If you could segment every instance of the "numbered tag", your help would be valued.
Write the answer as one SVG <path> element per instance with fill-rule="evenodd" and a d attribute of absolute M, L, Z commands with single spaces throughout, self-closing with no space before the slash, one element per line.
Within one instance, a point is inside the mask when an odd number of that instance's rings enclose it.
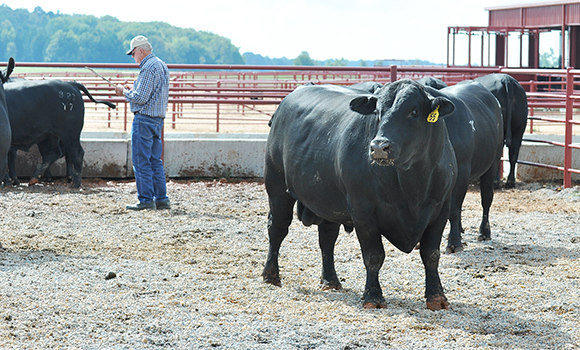
<path fill-rule="evenodd" d="M 437 106 L 436 109 L 431 112 L 428 116 L 427 120 L 429 123 L 433 123 L 437 122 L 437 121 L 439 117 L 439 107 L 441 106 Z"/>

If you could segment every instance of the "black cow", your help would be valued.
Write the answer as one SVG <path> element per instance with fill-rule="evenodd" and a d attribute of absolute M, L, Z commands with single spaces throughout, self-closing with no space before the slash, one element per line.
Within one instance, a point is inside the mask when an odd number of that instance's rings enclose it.
<path fill-rule="evenodd" d="M 348 230 L 354 227 L 361 246 L 367 277 L 363 296 L 365 308 L 383 308 L 385 304 L 378 277 L 385 255 L 381 237 L 385 237 L 402 252 L 410 253 L 420 241 L 420 254 L 425 267 L 427 308 L 434 310 L 449 307 L 438 273 L 441 237 L 449 215 L 451 196 L 457 173 L 456 161 L 445 125 L 441 120 L 454 110 L 453 102 L 444 97 L 433 97 L 426 93 L 423 86 L 410 80 L 403 80 L 384 86 L 378 95 L 357 92 L 352 89 L 334 86 L 301 86 L 284 99 L 273 116 L 266 149 L 264 180 L 269 198 L 270 210 L 268 223 L 269 249 L 267 260 L 262 274 L 265 282 L 280 286 L 278 258 L 280 246 L 287 233 L 292 220 L 294 202 L 299 201 L 299 217 L 304 224 L 317 223 L 322 254 L 322 284 L 324 288 L 341 289 L 334 265 L 334 247 L 341 223 Z"/>
<path fill-rule="evenodd" d="M 65 155 L 62 150 L 63 146 L 61 141 L 55 135 L 49 135 L 47 138 L 37 143 L 37 147 L 42 159 L 40 164 L 37 165 L 32 174 L 29 181 L 29 185 L 33 185 L 38 183 L 41 176 L 46 181 L 52 181 L 52 175 L 49 167 L 57 160 Z M 8 156 L 8 172 L 5 178 L 5 183 L 10 183 L 15 186 L 19 185 L 20 183 L 16 173 L 16 162 L 17 152 L 19 149 L 28 152 L 31 146 L 27 148 L 21 146 L 20 148 L 13 146 L 10 149 Z M 70 167 L 67 163 L 67 176 L 71 174 Z"/>
<path fill-rule="evenodd" d="M 82 90 L 92 102 L 105 104 L 111 108 L 115 108 L 114 104 L 107 101 L 95 100 L 83 84 L 75 82 L 68 82 L 56 80 L 41 80 L 33 81 L 25 80 L 6 84 L 6 97 L 12 131 L 12 146 L 17 149 L 28 151 L 32 145 L 37 144 L 45 150 L 40 151 L 44 159 L 34 172 L 33 178 L 41 174 L 64 152 L 67 164 L 67 173 L 72 179 L 72 187 L 77 188 L 81 183 L 82 165 L 84 152 L 80 143 L 80 136 L 84 121 L 84 103 L 81 92 Z M 9 162 L 11 178 L 16 176 L 14 166 L 14 158 L 10 157 Z"/>
<path fill-rule="evenodd" d="M 518 158 L 524 132 L 527 126 L 528 112 L 528 105 L 526 92 L 516 79 L 509 75 L 505 74 L 491 74 L 482 77 L 476 78 L 475 81 L 479 82 L 491 92 L 498 100 L 500 104 L 503 117 L 504 137 L 504 142 L 509 150 L 509 155 L 510 171 L 504 187 L 511 188 L 515 187 L 515 168 Z"/>
<path fill-rule="evenodd" d="M 14 68 L 15 63 L 13 58 L 10 58 L 7 66 L 4 70 L 0 72 L 0 174 L 5 174 L 7 169 L 7 158 L 11 142 L 11 131 L 7 108 L 5 91 L 3 86 L 5 82 L 7 82 Z"/>
<path fill-rule="evenodd" d="M 449 86 L 445 83 L 445 82 L 439 79 L 431 77 L 425 77 L 418 80 L 416 81 L 419 83 L 423 85 L 431 87 L 439 90 Z"/>
<path fill-rule="evenodd" d="M 479 179 L 483 213 L 478 240 L 489 240 L 491 236 L 489 221 L 489 210 L 493 200 L 494 180 L 498 168 L 503 145 L 503 135 L 502 118 L 498 101 L 487 89 L 477 82 L 469 81 L 439 90 L 430 87 L 426 87 L 427 92 L 434 96 L 447 98 L 455 104 L 455 112 L 445 120 L 451 142 L 455 151 L 458 169 L 457 181 L 453 193 L 450 217 L 450 231 L 448 239 L 447 253 L 462 251 L 461 234 L 463 230 L 461 223 L 461 209 L 470 181 Z"/>

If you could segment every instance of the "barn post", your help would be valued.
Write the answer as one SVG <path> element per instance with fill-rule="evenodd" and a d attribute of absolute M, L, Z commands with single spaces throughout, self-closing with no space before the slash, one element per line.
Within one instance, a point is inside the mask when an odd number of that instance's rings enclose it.
<path fill-rule="evenodd" d="M 449 60 L 450 52 L 450 35 L 451 29 L 452 28 L 448 27 L 447 40 L 447 67 L 451 66 L 450 65 L 450 58 Z"/>
<path fill-rule="evenodd" d="M 505 35 L 503 32 L 499 31 L 497 32 L 496 33 L 496 39 L 495 60 L 495 65 L 498 66 L 507 66 L 506 61 L 507 63 L 506 57 L 505 59 L 506 49 L 506 44 Z"/>
<path fill-rule="evenodd" d="M 484 67 L 484 42 L 485 32 L 483 31 L 481 31 L 481 57 L 480 66 L 483 67 Z"/>
<path fill-rule="evenodd" d="M 470 27 L 468 30 L 468 67 L 472 67 L 471 59 L 472 43 L 472 32 Z"/>

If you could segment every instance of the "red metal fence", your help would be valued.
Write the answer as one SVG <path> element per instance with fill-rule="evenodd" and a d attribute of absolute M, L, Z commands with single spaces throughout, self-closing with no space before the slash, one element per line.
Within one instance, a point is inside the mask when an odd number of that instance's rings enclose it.
<path fill-rule="evenodd" d="M 580 108 L 580 91 L 575 90 L 575 80 L 580 77 L 580 70 L 541 70 L 434 66 L 346 67 L 262 66 L 230 65 L 169 65 L 171 77 L 170 97 L 167 115 L 166 128 L 175 132 L 268 132 L 267 123 L 281 100 L 296 87 L 305 83 L 347 85 L 365 81 L 374 81 L 386 83 L 403 78 L 417 79 L 427 76 L 436 77 L 451 85 L 461 81 L 492 73 L 502 72 L 515 76 L 528 91 L 530 114 L 530 132 L 533 132 L 534 121 L 564 125 L 564 142 L 533 140 L 528 141 L 549 143 L 564 148 L 564 166 L 559 166 L 521 161 L 519 163 L 561 170 L 564 174 L 564 187 L 571 187 L 571 173 L 580 174 L 580 170 L 572 168 L 572 150 L 580 148 L 578 144 L 572 144 L 573 126 L 580 123 L 573 118 L 573 108 Z M 132 117 L 124 98 L 115 96 L 113 88 L 85 67 L 89 65 L 114 82 L 121 83 L 134 80 L 138 73 L 138 66 L 134 64 L 35 63 L 17 63 L 13 75 L 30 79 L 51 79 L 76 80 L 84 84 L 96 98 L 109 100 L 117 104 L 118 108 L 114 111 L 102 105 L 86 104 L 85 129 L 127 131 Z M 565 109 L 565 115 L 550 116 L 544 112 Z"/>

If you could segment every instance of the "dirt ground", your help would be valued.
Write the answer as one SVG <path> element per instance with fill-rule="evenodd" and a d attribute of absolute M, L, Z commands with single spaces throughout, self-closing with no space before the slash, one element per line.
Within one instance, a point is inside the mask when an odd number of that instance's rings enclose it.
<path fill-rule="evenodd" d="M 439 272 L 452 309 L 436 312 L 426 310 L 424 296 L 424 270 L 417 250 L 405 255 L 383 239 L 386 255 L 379 279 L 389 308 L 378 310 L 363 310 L 361 302 L 365 276 L 359 245 L 354 235 L 342 231 L 336 244 L 335 260 L 343 291 L 322 291 L 319 286 L 320 255 L 315 227 L 306 227 L 294 220 L 280 253 L 282 287 L 263 284 L 261 276 L 268 248 L 267 226 L 268 200 L 262 181 L 208 180 L 170 180 L 167 189 L 172 202 L 171 210 L 135 212 L 125 210 L 125 205 L 137 201 L 134 181 L 84 180 L 81 190 L 72 190 L 61 180 L 48 184 L 0 189 L 0 243 L 0 348 L 135 349 L 408 349 L 574 349 L 580 348 L 580 188 L 564 189 L 553 183 L 518 183 L 515 189 L 497 190 L 491 211 L 492 241 L 477 242 L 481 208 L 476 185 L 468 190 L 463 210 L 465 252 L 441 256 Z"/>

